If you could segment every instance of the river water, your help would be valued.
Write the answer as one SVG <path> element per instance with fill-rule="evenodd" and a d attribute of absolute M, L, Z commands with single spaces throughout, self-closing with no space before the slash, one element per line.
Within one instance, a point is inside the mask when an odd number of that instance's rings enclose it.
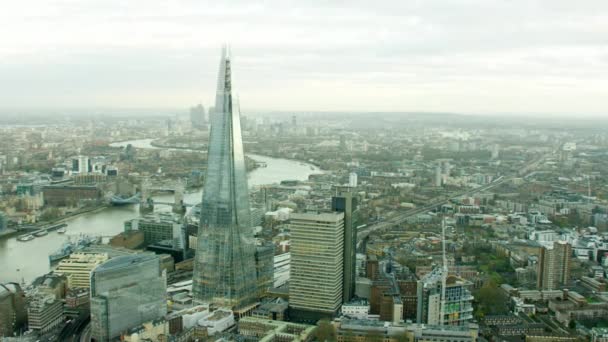
<path fill-rule="evenodd" d="M 38 276 L 49 271 L 48 255 L 56 250 L 71 236 L 82 234 L 112 236 L 122 231 L 124 222 L 139 215 L 138 205 L 112 207 L 78 216 L 68 220 L 67 234 L 52 232 L 45 236 L 26 242 L 17 241 L 16 238 L 0 239 L 0 283 L 12 281 L 21 282 L 22 280 L 29 282 Z M 315 166 L 297 161 L 263 156 L 252 154 L 246 154 L 251 158 L 257 161 L 266 163 L 266 167 L 257 168 L 248 174 L 248 183 L 250 187 L 258 185 L 277 183 L 285 179 L 306 180 L 309 175 L 322 172 Z M 150 145 L 152 138 L 110 144 L 114 147 L 125 146 L 129 144 L 137 148 L 157 148 Z M 203 191 L 199 190 L 184 194 L 184 202 L 194 204 L 200 202 Z M 155 201 L 173 202 L 173 195 L 154 196 Z M 160 205 L 160 210 L 170 210 L 170 206 L 163 209 Z"/>

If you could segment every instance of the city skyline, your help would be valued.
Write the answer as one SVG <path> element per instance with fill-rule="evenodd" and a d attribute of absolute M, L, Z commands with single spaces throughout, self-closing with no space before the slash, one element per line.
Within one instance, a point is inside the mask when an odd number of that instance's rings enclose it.
<path fill-rule="evenodd" d="M 0 51 L 0 71 L 5 81 L 0 87 L 2 108 L 91 108 L 183 107 L 197 102 L 212 103 L 213 58 L 218 47 L 227 42 L 233 46 L 238 57 L 239 85 L 248 110 L 363 111 L 394 111 L 457 112 L 478 114 L 535 113 L 547 115 L 607 116 L 608 108 L 604 101 L 608 81 L 605 37 L 608 33 L 605 25 L 607 4 L 598 0 L 577 5 L 568 1 L 508 2 L 494 1 L 455 1 L 445 5 L 434 2 L 387 3 L 383 6 L 355 3 L 345 9 L 337 3 L 274 3 L 251 5 L 196 2 L 141 7 L 134 4 L 48 2 L 31 6 L 26 2 L 11 3 L 0 16 L 8 34 Z"/>

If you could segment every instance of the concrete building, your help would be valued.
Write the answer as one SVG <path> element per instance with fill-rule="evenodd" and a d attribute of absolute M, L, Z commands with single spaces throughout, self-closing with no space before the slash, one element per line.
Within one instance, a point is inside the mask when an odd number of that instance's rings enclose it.
<path fill-rule="evenodd" d="M 16 283 L 7 283 L 5 284 L 0 284 L 0 337 L 5 336 L 12 336 L 16 333 L 22 332 L 23 328 L 27 321 L 27 313 L 24 293 L 20 286 Z"/>
<path fill-rule="evenodd" d="M 92 336 L 97 341 L 108 341 L 118 337 L 123 332 L 147 322 L 162 318 L 167 312 L 167 306 L 165 298 L 166 286 L 166 275 L 161 270 L 159 257 L 153 254 L 144 253 L 122 256 L 114 258 L 98 266 L 91 275 L 91 316 Z"/>
<path fill-rule="evenodd" d="M 364 299 L 360 300 L 357 300 L 342 304 L 341 311 L 342 315 L 352 318 L 363 319 L 367 319 L 369 315 L 370 311 L 370 305 L 368 301 Z"/>
<path fill-rule="evenodd" d="M 231 310 L 223 309 L 219 309 L 209 313 L 202 318 L 198 320 L 197 324 L 199 327 L 206 328 L 208 336 L 212 336 L 218 333 L 223 332 L 232 327 L 236 324 L 234 314 Z"/>
<path fill-rule="evenodd" d="M 288 282 L 290 278 L 290 274 L 291 254 L 292 253 L 288 252 L 283 253 L 274 256 L 273 287 L 280 287 L 284 285 Z"/>
<path fill-rule="evenodd" d="M 290 317 L 296 321 L 315 322 L 322 317 L 334 317 L 342 304 L 344 232 L 344 213 L 338 212 L 328 213 L 296 213 L 291 215 L 290 229 L 291 233 L 291 270 L 289 290 Z"/>
<path fill-rule="evenodd" d="M 63 302 L 51 294 L 36 294 L 30 301 L 28 308 L 28 323 L 29 329 L 41 334 L 43 334 L 59 326 L 63 320 Z"/>
<path fill-rule="evenodd" d="M 554 290 L 567 284 L 570 274 L 570 266 L 571 262 L 572 248 L 570 244 L 564 241 L 557 241 L 550 243 L 546 243 L 541 250 L 539 257 L 537 277 L 537 287 L 541 290 Z"/>
<path fill-rule="evenodd" d="M 148 246 L 163 241 L 172 241 L 172 246 L 178 248 L 184 248 L 185 244 L 185 233 L 183 229 L 183 225 L 180 221 L 180 216 L 172 213 L 160 213 L 152 213 L 141 217 L 126 221 L 124 224 L 124 233 L 132 231 L 141 231 L 144 235 L 144 245 Z"/>
<path fill-rule="evenodd" d="M 475 324 L 469 323 L 462 326 L 442 326 L 422 324 L 404 323 L 393 323 L 380 321 L 349 319 L 342 319 L 336 323 L 337 329 L 337 341 L 342 342 L 362 342 L 373 341 L 396 342 L 402 341 L 423 342 L 437 341 L 448 342 L 476 342 L 479 335 L 479 327 Z"/>
<path fill-rule="evenodd" d="M 108 260 L 108 254 L 104 253 L 73 253 L 66 259 L 60 261 L 54 273 L 65 275 L 68 280 L 68 288 L 89 288 L 90 286 L 91 272 L 99 265 Z"/>
<path fill-rule="evenodd" d="M 102 197 L 100 189 L 96 186 L 92 185 L 48 185 L 43 187 L 43 196 L 45 205 L 60 206 L 77 206 L 81 201 L 94 202 L 100 201 Z"/>
<path fill-rule="evenodd" d="M 344 235 L 343 239 L 344 243 L 343 266 L 343 302 L 349 302 L 355 295 L 356 275 L 356 252 L 357 234 L 356 230 L 358 218 L 358 198 L 351 192 L 344 192 L 332 198 L 332 211 L 344 213 Z"/>
<path fill-rule="evenodd" d="M 316 327 L 312 325 L 299 324 L 273 320 L 251 317 L 245 317 L 238 321 L 238 331 L 239 335 L 246 336 L 261 342 L 281 341 L 288 342 L 304 342 L 313 340 Z"/>
<path fill-rule="evenodd" d="M 74 174 L 80 174 L 90 172 L 91 164 L 90 165 L 90 160 L 88 156 L 80 155 L 73 157 L 71 161 L 72 165 L 71 166 L 71 173 Z"/>
<path fill-rule="evenodd" d="M 353 172 L 352 171 L 349 175 L 349 187 L 356 188 L 358 185 L 358 177 L 357 173 Z"/>

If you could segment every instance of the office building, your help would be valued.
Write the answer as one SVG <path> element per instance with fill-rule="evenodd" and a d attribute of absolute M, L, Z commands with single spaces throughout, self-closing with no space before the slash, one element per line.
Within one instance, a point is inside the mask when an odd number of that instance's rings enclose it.
<path fill-rule="evenodd" d="M 193 277 L 193 298 L 195 302 L 210 302 L 219 306 L 231 307 L 240 312 L 252 308 L 256 301 L 257 288 L 255 260 L 255 244 L 251 227 L 250 207 L 245 160 L 241 135 L 239 105 L 233 101 L 231 57 L 225 47 L 221 58 L 215 107 L 210 119 L 211 128 L 208 149 L 207 166 L 201 210 Z"/>
<path fill-rule="evenodd" d="M 570 244 L 564 241 L 557 241 L 544 243 L 539 256 L 537 278 L 537 287 L 541 290 L 555 290 L 567 284 L 570 274 L 570 264 L 572 252 L 572 248 Z"/>
<path fill-rule="evenodd" d="M 332 210 L 338 212 L 344 213 L 344 236 L 343 275 L 344 279 L 343 288 L 343 303 L 351 301 L 355 293 L 356 271 L 356 252 L 357 234 L 356 230 L 358 213 L 358 200 L 352 192 L 344 192 L 332 198 Z"/>
<path fill-rule="evenodd" d="M 206 124 L 206 118 L 205 109 L 202 104 L 198 104 L 198 105 L 190 108 L 190 118 L 191 124 L 193 128 L 201 129 L 205 128 Z"/>
<path fill-rule="evenodd" d="M 330 212 L 328 213 L 295 213 L 291 215 L 290 229 L 291 233 L 291 270 L 289 288 L 289 314 L 292 319 L 302 322 L 315 322 L 322 318 L 329 318 L 335 316 L 342 304 L 343 293 L 344 223 L 344 212 Z"/>
<path fill-rule="evenodd" d="M 141 217 L 129 220 L 124 223 L 124 232 L 137 231 L 141 231 L 144 235 L 144 245 L 148 246 L 163 241 L 171 241 L 171 245 L 176 248 L 184 248 L 185 244 L 185 233 L 183 230 L 183 225 L 180 221 L 180 216 L 172 213 L 164 212 L 157 213 L 151 213 Z"/>
<path fill-rule="evenodd" d="M 461 278 L 449 274 L 446 281 L 444 319 L 445 325 L 464 325 L 472 321 L 473 317 L 473 309 L 472 305 L 473 297 L 470 291 L 471 283 Z M 428 274 L 419 280 L 417 292 L 417 323 L 432 325 L 439 325 L 441 322 L 441 315 L 442 269 L 438 267 Z"/>
<path fill-rule="evenodd" d="M 145 322 L 162 318 L 167 312 L 167 306 L 165 298 L 166 286 L 166 275 L 161 270 L 159 257 L 153 254 L 144 253 L 115 257 L 97 267 L 91 275 L 91 298 L 90 302 L 92 337 L 97 341 L 109 341 L 118 337 L 124 332 Z"/>
<path fill-rule="evenodd" d="M 352 171 L 349 175 L 349 187 L 356 188 L 358 185 L 358 177 L 357 173 L 353 172 Z"/>
<path fill-rule="evenodd" d="M 47 333 L 60 325 L 63 320 L 63 305 L 62 301 L 51 294 L 36 294 L 30 301 L 28 308 L 28 323 L 29 329 L 41 334 Z"/>
<path fill-rule="evenodd" d="M 71 173 L 74 174 L 80 174 L 90 172 L 91 167 L 90 162 L 90 160 L 88 156 L 79 155 L 72 158 L 72 162 Z"/>
<path fill-rule="evenodd" d="M 259 341 L 275 341 L 302 342 L 314 340 L 316 327 L 317 326 L 292 323 L 288 322 L 252 317 L 246 317 L 238 321 L 237 331 L 240 335 L 249 337 L 248 340 Z"/>
<path fill-rule="evenodd" d="M 16 283 L 7 283 L 5 284 L 0 284 L 0 339 L 4 336 L 14 336 L 15 333 L 21 333 L 27 321 L 27 313 L 25 299 L 25 295 L 21 287 Z"/>
<path fill-rule="evenodd" d="M 66 259 L 60 261 L 54 273 L 66 275 L 68 282 L 68 288 L 89 288 L 90 286 L 91 272 L 99 265 L 108 260 L 108 254 L 104 253 L 73 253 Z"/>
<path fill-rule="evenodd" d="M 273 276 L 274 280 L 273 283 L 273 287 L 277 288 L 283 286 L 288 282 L 290 278 L 290 274 L 291 254 L 289 251 L 284 253 L 280 254 L 274 256 L 274 265 Z"/>

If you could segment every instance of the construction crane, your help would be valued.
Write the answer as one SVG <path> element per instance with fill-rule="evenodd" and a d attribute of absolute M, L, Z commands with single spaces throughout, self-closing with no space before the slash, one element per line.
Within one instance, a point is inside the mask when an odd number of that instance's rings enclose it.
<path fill-rule="evenodd" d="M 448 268 L 446 254 L 445 226 L 445 217 L 442 217 L 442 221 L 441 225 L 442 229 L 442 272 L 441 297 L 440 320 L 440 325 L 443 327 L 445 324 L 445 315 L 446 293 L 447 278 L 448 272 Z"/>

